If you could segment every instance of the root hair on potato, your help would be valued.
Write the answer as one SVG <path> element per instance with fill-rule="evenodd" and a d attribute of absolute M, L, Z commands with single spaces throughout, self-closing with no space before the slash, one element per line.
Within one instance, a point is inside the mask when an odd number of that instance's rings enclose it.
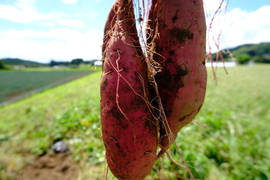
<path fill-rule="evenodd" d="M 158 21 L 161 16 L 160 7 L 165 6 L 161 0 L 117 0 L 109 15 L 109 18 L 106 23 L 104 31 L 104 36 L 102 50 L 103 68 L 104 66 L 112 68 L 102 74 L 104 78 L 112 73 L 116 73 L 116 81 L 114 96 L 117 109 L 128 123 L 132 129 L 134 145 L 137 143 L 136 130 L 131 118 L 128 117 L 128 112 L 124 112 L 125 107 L 121 107 L 121 92 L 121 84 L 127 85 L 133 97 L 135 96 L 143 102 L 152 118 L 142 116 L 143 122 L 151 121 L 152 124 L 155 124 L 157 135 L 157 141 L 160 141 L 158 145 L 159 152 L 145 151 L 144 154 L 153 156 L 155 160 L 159 160 L 163 158 L 162 156 L 165 155 L 169 158 L 171 162 L 185 170 L 190 175 L 191 179 L 195 179 L 190 169 L 188 163 L 184 158 L 179 147 L 177 145 L 175 132 L 173 127 L 171 129 L 164 106 L 164 101 L 163 96 L 160 92 L 159 86 L 157 82 L 157 74 L 161 73 L 165 67 L 164 65 L 168 59 L 158 49 L 158 41 L 162 36 L 158 30 L 162 31 L 159 26 L 163 23 Z M 141 87 L 139 88 L 132 85 L 133 80 L 130 80 L 123 75 L 123 73 L 126 69 L 121 67 L 121 62 L 124 51 L 122 53 L 120 49 L 110 49 L 113 42 L 110 41 L 112 38 L 122 42 L 129 48 L 135 51 L 137 53 L 133 57 L 143 63 L 145 70 L 141 73 L 135 72 L 136 80 L 140 83 Z M 214 14 L 209 24 L 207 40 L 210 40 L 210 33 L 212 30 L 214 20 L 220 11 L 222 6 L 227 0 L 221 0 L 220 5 Z M 212 34 L 211 40 L 213 39 L 218 50 L 216 58 L 216 62 L 220 58 L 224 61 L 222 53 L 220 50 L 220 32 L 217 38 Z M 173 160 L 168 149 L 173 144 L 175 144 L 175 148 L 181 159 L 181 163 Z M 200 65 L 204 64 L 206 59 L 213 63 L 214 61 L 211 52 L 212 51 L 210 43 L 208 43 L 209 51 L 205 59 L 201 58 Z M 136 31 L 132 29 L 128 30 L 121 26 L 124 21 L 133 23 L 129 28 L 136 27 Z M 113 51 L 117 53 L 117 58 L 112 60 L 106 56 Z M 119 141 L 107 132 L 108 139 L 112 139 L 117 144 Z M 105 169 L 104 179 L 107 179 L 108 175 L 109 164 Z M 189 37 L 187 41 L 193 38 L 193 34 L 187 30 L 186 33 Z M 163 138 L 168 139 L 168 144 L 163 146 L 161 141 Z M 216 79 L 216 69 L 212 66 L 212 70 L 215 81 Z M 122 4 L 129 4 L 134 3 L 132 8 L 129 12 L 129 7 Z M 206 126 L 195 120 L 192 121 L 204 127 Z M 107 105 L 105 104 L 101 111 L 101 112 L 105 112 Z M 127 18 L 118 15 L 122 13 L 126 13 Z M 180 44 L 184 44 L 184 37 L 177 38 L 182 40 Z M 116 164 L 110 156 L 107 160 Z M 200 86 L 199 81 L 195 80 L 196 86 Z M 173 17 L 173 21 L 177 21 L 177 17 Z M 181 74 L 177 73 L 177 77 L 181 78 Z M 124 37 L 128 37 L 130 41 L 125 40 Z M 199 109 L 196 109 L 190 113 L 193 113 Z M 147 141 L 151 142 L 151 136 Z M 224 67 L 226 74 L 228 70 Z M 149 90 L 151 95 L 147 94 Z M 172 55 L 177 51 L 173 51 Z M 160 173 L 160 177 L 162 177 L 162 173 Z M 202 53 L 199 53 L 200 58 Z"/>
<path fill-rule="evenodd" d="M 220 48 L 220 38 L 222 34 L 222 29 L 220 29 L 218 35 L 215 35 L 213 31 L 213 27 L 215 26 L 214 21 L 214 20 L 218 18 L 218 17 L 222 12 L 223 9 L 223 13 L 226 14 L 227 10 L 227 5 L 228 7 L 229 0 L 220 0 L 219 6 L 217 8 L 210 19 L 210 22 L 208 22 L 208 28 L 207 32 L 208 46 L 207 61 L 209 60 L 211 63 L 211 67 L 213 78 L 216 82 L 217 84 L 217 77 L 216 73 L 217 71 L 217 67 L 218 66 L 214 67 L 214 61 L 212 55 L 212 46 L 210 42 L 211 39 L 214 44 L 214 45 L 216 48 L 217 49 L 215 62 L 219 62 L 219 60 L 220 58 L 222 63 L 223 61 L 223 68 L 226 74 L 228 74 L 228 72 L 225 65 L 225 61 L 223 55 L 223 53 L 228 54 L 230 54 L 232 59 L 234 59 L 232 54 L 228 51 L 222 51 Z"/>

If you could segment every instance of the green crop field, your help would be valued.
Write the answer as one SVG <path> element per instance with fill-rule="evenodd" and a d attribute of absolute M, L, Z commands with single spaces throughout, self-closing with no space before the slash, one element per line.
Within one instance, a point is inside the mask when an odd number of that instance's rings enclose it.
<path fill-rule="evenodd" d="M 5 101 L 18 99 L 22 98 L 22 97 L 54 86 L 86 75 L 92 72 L 88 71 L 0 71 L 0 103 Z"/>
<path fill-rule="evenodd" d="M 208 82 L 207 93 L 204 105 L 196 119 L 202 126 L 194 122 L 183 128 L 179 133 L 176 144 L 170 150 L 171 157 L 178 163 L 186 162 L 196 179 L 217 180 L 265 180 L 270 179 L 270 110 L 270 81 L 270 65 L 256 65 L 254 66 L 239 66 L 227 68 L 229 75 L 220 67 L 217 71 L 217 81 L 213 81 L 211 69 L 208 73 Z M 72 153 L 72 157 L 81 168 L 80 179 L 103 179 L 105 162 L 104 155 L 104 149 L 101 139 L 99 108 L 99 87 L 101 71 L 68 83 L 49 89 L 25 99 L 0 108 L 0 179 L 7 180 L 13 179 L 22 173 L 21 167 L 35 156 L 43 154 L 48 151 L 53 142 L 63 139 L 68 143 Z M 162 157 L 155 165 L 152 172 L 146 179 L 150 180 L 157 179 L 172 180 L 184 178 L 189 179 L 188 173 L 170 161 L 167 157 Z M 114 179 L 109 172 L 108 179 Z M 181 155 L 177 150 L 181 150 Z"/>

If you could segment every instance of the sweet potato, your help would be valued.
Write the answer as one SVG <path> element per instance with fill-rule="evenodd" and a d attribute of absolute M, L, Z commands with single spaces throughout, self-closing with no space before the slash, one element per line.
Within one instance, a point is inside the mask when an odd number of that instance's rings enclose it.
<path fill-rule="evenodd" d="M 206 29 L 205 16 L 203 6 L 203 0 L 153 0 L 153 3 L 149 18 L 150 18 L 149 25 L 153 32 L 151 45 L 155 48 L 154 60 L 161 64 L 162 68 L 161 72 L 155 76 L 156 82 L 158 86 L 160 96 L 170 129 L 174 136 L 175 137 L 182 127 L 190 123 L 200 110 L 204 100 L 206 88 L 206 75 L 205 59 Z M 160 142 L 162 149 L 159 154 L 160 157 L 173 142 L 173 139 L 168 138 L 168 130 L 165 123 L 162 121 L 160 129 Z M 153 35 L 158 34 L 158 36 Z"/>
<path fill-rule="evenodd" d="M 102 52 L 104 52 L 111 35 L 111 31 L 112 31 L 114 24 L 115 26 L 116 16 L 116 12 L 118 11 L 118 7 L 117 2 L 119 1 L 116 1 L 112 7 L 108 15 L 105 25 L 104 30 L 104 34 L 102 48 Z"/>
<path fill-rule="evenodd" d="M 139 180 L 144 179 L 151 170 L 156 158 L 156 154 L 158 142 L 158 122 L 153 116 L 150 102 L 152 97 L 151 96 L 147 79 L 147 70 L 144 63 L 144 58 L 140 47 L 135 24 L 133 9 L 133 5 L 131 0 L 118 0 L 112 9 L 118 9 L 108 16 L 115 18 L 105 30 L 106 33 L 103 48 L 103 70 L 100 93 L 101 93 L 101 114 L 102 136 L 106 151 L 106 157 L 108 165 L 112 173 L 119 179 Z"/>

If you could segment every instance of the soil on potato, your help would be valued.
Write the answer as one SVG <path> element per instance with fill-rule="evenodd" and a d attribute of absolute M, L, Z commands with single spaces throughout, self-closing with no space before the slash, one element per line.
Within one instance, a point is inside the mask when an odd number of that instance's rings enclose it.
<path fill-rule="evenodd" d="M 76 164 L 70 157 L 70 153 L 60 153 L 56 154 L 52 153 L 48 153 L 44 155 L 35 159 L 35 161 L 31 164 L 26 165 L 23 169 L 23 173 L 19 180 L 77 180 L 79 173 L 79 168 Z"/>

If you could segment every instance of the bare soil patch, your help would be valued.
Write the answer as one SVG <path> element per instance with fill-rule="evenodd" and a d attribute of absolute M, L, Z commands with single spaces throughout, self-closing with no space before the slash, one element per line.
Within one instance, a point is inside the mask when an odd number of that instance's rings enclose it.
<path fill-rule="evenodd" d="M 35 159 L 35 161 L 31 164 L 27 164 L 23 169 L 23 173 L 20 179 L 18 180 L 77 180 L 77 179 L 79 175 L 79 168 L 74 161 L 74 160 L 71 159 L 70 154 L 72 153 L 66 152 L 64 153 L 48 153 Z"/>

